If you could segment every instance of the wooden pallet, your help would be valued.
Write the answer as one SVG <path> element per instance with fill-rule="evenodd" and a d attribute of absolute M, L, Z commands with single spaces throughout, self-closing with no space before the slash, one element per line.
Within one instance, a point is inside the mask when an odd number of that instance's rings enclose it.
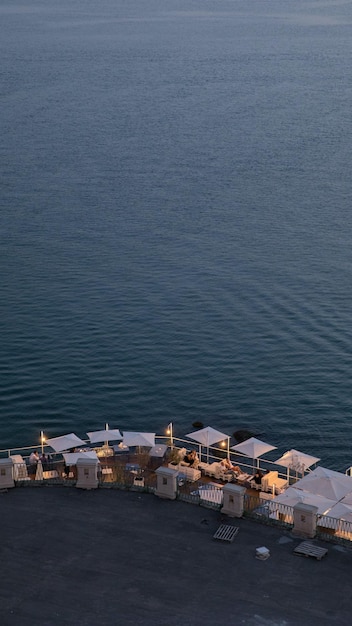
<path fill-rule="evenodd" d="M 234 538 L 235 538 L 239 531 L 239 528 L 234 526 L 226 525 L 222 524 L 217 530 L 213 537 L 215 539 L 223 541 L 233 542 Z"/>
<path fill-rule="evenodd" d="M 305 541 L 300 544 L 294 549 L 294 554 L 307 557 L 312 557 L 318 559 L 316 560 L 321 560 L 328 552 L 328 550 L 324 548 L 315 545 L 308 541 Z"/>

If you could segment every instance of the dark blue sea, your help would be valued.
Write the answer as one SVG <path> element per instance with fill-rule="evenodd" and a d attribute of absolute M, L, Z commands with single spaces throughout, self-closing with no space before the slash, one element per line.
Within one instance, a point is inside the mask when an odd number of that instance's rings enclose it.
<path fill-rule="evenodd" d="M 122 430 L 146 430 L 163 434 L 168 423 L 174 421 L 174 435 L 183 437 L 197 420 L 230 434 L 245 427 L 278 448 L 276 457 L 292 447 L 322 458 L 322 465 L 343 471 L 352 464 L 352 291 L 352 179 L 351 175 L 352 11 L 351 2 L 292 0 L 26 0 L 0 0 L 1 105 L 0 320 L 0 448 L 34 444 L 42 430 L 50 437 L 73 431 L 81 437 L 107 423 Z"/>

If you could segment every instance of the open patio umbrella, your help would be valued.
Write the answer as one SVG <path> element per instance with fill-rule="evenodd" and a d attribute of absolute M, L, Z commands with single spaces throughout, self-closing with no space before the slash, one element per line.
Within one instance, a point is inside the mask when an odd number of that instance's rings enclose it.
<path fill-rule="evenodd" d="M 109 442 L 110 441 L 122 440 L 123 438 L 119 430 L 117 429 L 110 429 L 107 423 L 104 430 L 100 430 L 86 433 L 88 436 L 91 443 Z"/>
<path fill-rule="evenodd" d="M 69 453 L 64 453 L 63 455 L 65 462 L 67 466 L 75 465 L 77 464 L 77 460 L 82 458 L 85 459 L 89 458 L 90 459 L 94 459 L 98 461 L 99 461 L 98 457 L 95 451 L 89 451 L 85 452 Z"/>
<path fill-rule="evenodd" d="M 327 517 L 336 519 L 336 530 L 344 530 L 347 532 L 351 532 L 352 516 L 352 506 L 345 504 L 340 501 L 333 506 L 327 513 Z M 325 525 L 323 519 L 319 520 L 319 525 L 331 527 L 331 521 L 327 519 L 327 523 Z"/>
<path fill-rule="evenodd" d="M 207 462 L 209 459 L 209 447 L 218 442 L 226 439 L 228 443 L 227 448 L 229 454 L 229 442 L 230 438 L 229 435 L 223 433 L 211 427 L 206 427 L 188 434 L 185 436 L 196 441 L 200 444 L 200 457 L 201 455 L 201 446 L 207 447 Z"/>
<path fill-rule="evenodd" d="M 254 437 L 251 437 L 243 442 L 231 447 L 231 449 L 244 455 L 257 460 L 257 466 L 259 466 L 258 458 L 267 452 L 278 448 L 266 443 Z"/>
<path fill-rule="evenodd" d="M 123 442 L 126 446 L 131 447 L 150 447 L 148 448 L 154 447 L 155 443 L 155 433 L 139 432 L 123 432 Z"/>
<path fill-rule="evenodd" d="M 294 507 L 297 503 L 302 503 L 317 506 L 319 515 L 325 514 L 329 515 L 328 511 L 334 506 L 335 502 L 332 500 L 323 496 L 307 492 L 300 490 L 295 487 L 290 487 L 281 494 L 275 497 L 270 503 L 270 509 L 273 510 L 275 509 L 279 512 L 286 513 L 285 506 Z M 281 509 L 278 505 L 282 505 Z"/>
<path fill-rule="evenodd" d="M 279 465 L 283 466 L 287 468 L 287 479 L 289 484 L 289 474 L 291 469 L 297 473 L 301 473 L 304 474 L 305 469 L 309 468 L 314 464 L 320 461 L 320 459 L 316 457 L 307 454 L 296 450 L 295 449 L 291 449 L 274 462 Z"/>
<path fill-rule="evenodd" d="M 348 505 L 352 505 L 352 493 L 348 493 L 341 499 L 341 503 L 344 504 Z"/>
<path fill-rule="evenodd" d="M 66 435 L 54 438 L 48 439 L 46 442 L 46 444 L 52 447 L 56 452 L 60 452 L 74 448 L 78 446 L 86 445 L 87 444 L 73 433 L 71 433 Z"/>
<path fill-rule="evenodd" d="M 295 488 L 326 497 L 337 502 L 352 492 L 352 477 L 346 475 L 320 466 L 300 480 L 295 483 Z"/>

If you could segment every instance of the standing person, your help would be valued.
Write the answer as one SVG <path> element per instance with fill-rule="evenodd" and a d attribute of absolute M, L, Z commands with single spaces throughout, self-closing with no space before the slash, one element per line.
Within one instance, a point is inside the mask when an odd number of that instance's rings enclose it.
<path fill-rule="evenodd" d="M 39 459 L 39 455 L 37 451 L 33 451 L 35 452 L 32 452 L 29 458 L 29 464 L 32 466 L 36 466 Z"/>
<path fill-rule="evenodd" d="M 36 474 L 37 464 L 39 460 L 39 455 L 37 451 L 33 451 L 35 452 L 32 452 L 29 458 L 29 474 L 32 475 L 32 476 Z"/>
<path fill-rule="evenodd" d="M 44 452 L 43 452 L 40 457 L 40 460 L 42 464 L 43 470 L 44 471 L 46 471 L 48 468 L 48 457 L 46 456 Z"/>

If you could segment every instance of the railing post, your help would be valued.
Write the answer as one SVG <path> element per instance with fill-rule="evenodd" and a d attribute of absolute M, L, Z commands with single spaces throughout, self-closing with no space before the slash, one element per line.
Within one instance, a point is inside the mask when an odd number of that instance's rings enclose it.
<path fill-rule="evenodd" d="M 8 458 L 3 458 L 5 459 L 0 459 L 0 489 L 4 489 L 13 488 L 15 485 L 13 477 L 13 464 L 12 459 Z"/>
<path fill-rule="evenodd" d="M 84 489 L 96 489 L 98 486 L 98 481 L 97 472 L 98 462 L 94 459 L 89 458 L 85 459 L 80 457 L 77 461 L 77 478 L 76 487 Z"/>
<path fill-rule="evenodd" d="M 176 499 L 177 491 L 177 481 L 178 471 L 162 466 L 154 470 L 157 477 L 157 487 L 155 493 L 158 497 L 175 500 Z"/>
<path fill-rule="evenodd" d="M 221 512 L 231 517 L 235 517 L 239 518 L 243 516 L 244 508 L 244 496 L 246 492 L 246 488 L 239 485 L 228 483 L 222 488 L 223 494 L 223 506 Z"/>
<path fill-rule="evenodd" d="M 313 538 L 316 534 L 316 524 L 318 507 L 302 503 L 297 503 L 293 508 L 293 521 L 294 519 L 293 533 L 301 537 Z"/>

